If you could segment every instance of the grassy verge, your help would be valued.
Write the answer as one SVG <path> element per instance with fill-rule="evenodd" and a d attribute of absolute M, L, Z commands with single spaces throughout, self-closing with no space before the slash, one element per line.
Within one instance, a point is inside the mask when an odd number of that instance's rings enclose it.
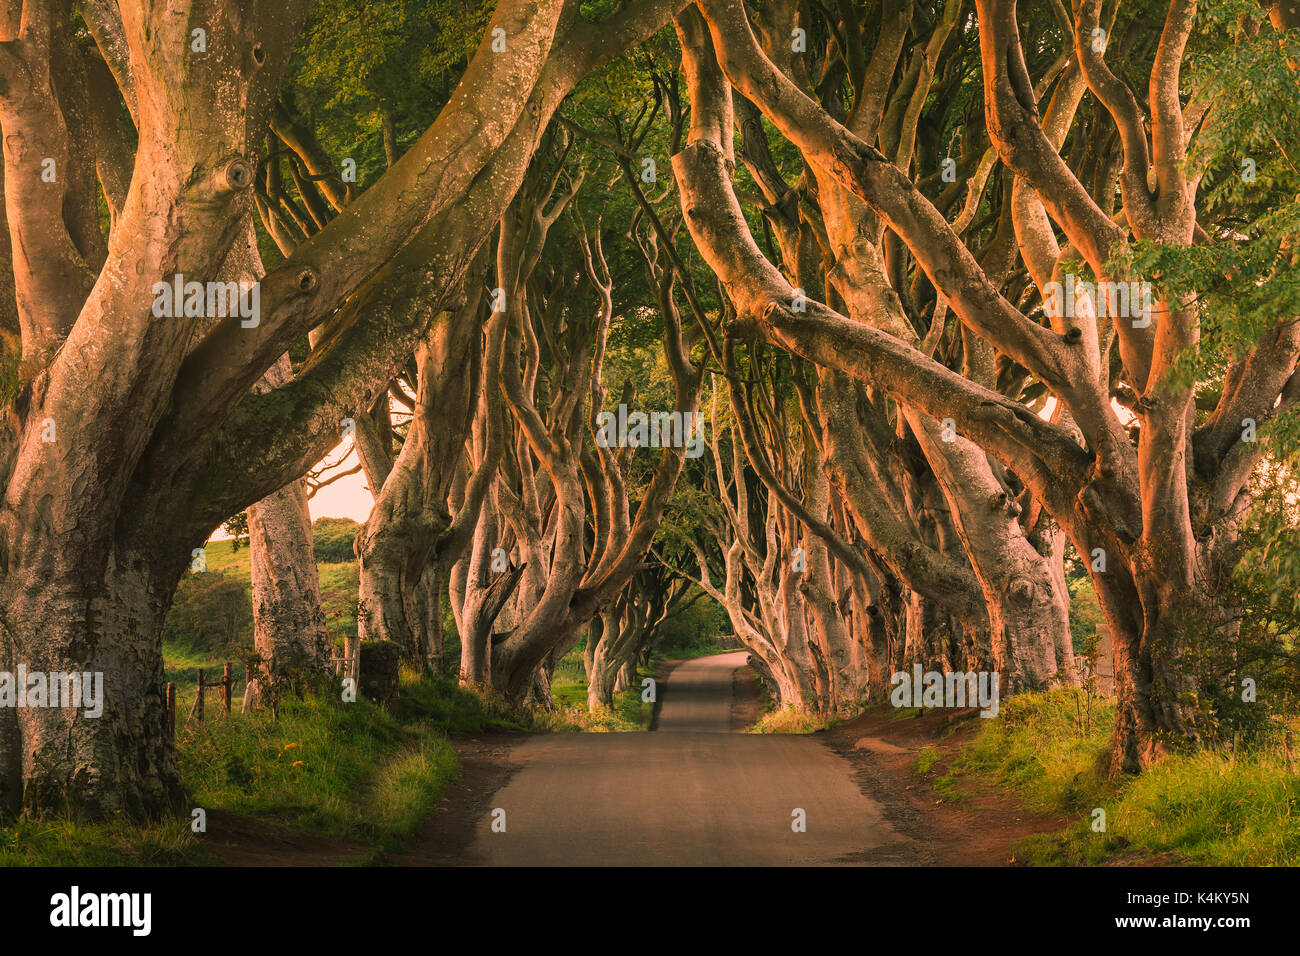
<path fill-rule="evenodd" d="M 1103 780 L 1095 771 L 1113 726 L 1113 703 L 1096 702 L 1090 727 L 1083 724 L 1075 695 L 1066 690 L 1014 696 L 1003 703 L 998 719 L 981 721 L 978 736 L 949 767 L 953 777 L 979 775 L 1011 791 L 1030 809 L 1073 815 L 1077 821 L 1060 834 L 1029 839 L 1017 848 L 1017 857 L 1041 865 L 1086 865 L 1160 858 L 1160 862 L 1202 865 L 1300 865 L 1300 778 L 1290 773 L 1279 747 L 1267 745 L 1233 754 L 1209 751 L 1170 757 L 1141 775 L 1121 781 Z M 1101 819 L 1096 810 L 1104 810 L 1105 830 L 1098 829 Z"/>
<path fill-rule="evenodd" d="M 330 694 L 283 700 L 277 721 L 266 711 L 224 716 L 214 704 L 203 723 L 181 721 L 177 729 L 178 762 L 191 807 L 233 811 L 288 829 L 359 842 L 377 851 L 397 848 L 440 799 L 445 785 L 457 775 L 458 767 L 446 733 L 504 729 L 554 729 L 555 718 L 514 713 L 444 678 L 430 679 L 403 672 L 400 700 L 389 710 L 362 700 L 348 705 Z M 65 818 L 38 822 L 20 821 L 0 831 L 0 865 L 165 865 L 217 863 L 190 829 L 189 815 L 140 827 L 120 821 L 86 825 Z"/>
<path fill-rule="evenodd" d="M 209 720 L 181 728 L 178 746 L 182 776 L 197 806 L 218 807 L 323 836 L 354 839 L 380 849 L 394 849 L 440 798 L 444 785 L 459 772 L 445 731 L 519 726 L 448 680 L 422 680 L 407 674 L 398 702 L 390 710 L 362 701 L 345 704 L 331 696 L 315 695 L 283 701 L 277 721 L 267 710 Z"/>
<path fill-rule="evenodd" d="M 791 707 L 778 708 L 772 690 L 760 676 L 758 685 L 762 699 L 762 709 L 758 720 L 747 729 L 746 733 L 759 734 L 809 734 L 827 730 L 859 714 L 866 704 L 854 704 L 846 706 L 838 713 L 833 715 L 820 715 Z"/>
<path fill-rule="evenodd" d="M 199 845 L 190 830 L 188 820 L 179 819 L 141 826 L 118 821 L 92 825 L 77 824 L 67 819 L 52 819 L 38 822 L 19 821 L 0 829 L 0 866 L 171 866 L 189 863 L 216 862 Z"/>
<path fill-rule="evenodd" d="M 333 694 L 283 700 L 277 721 L 267 710 L 239 715 L 242 679 L 234 686 L 234 712 L 224 716 L 216 690 L 206 693 L 205 722 L 188 720 L 198 668 L 215 677 L 228 654 L 211 655 L 170 645 L 164 647 L 168 680 L 177 683 L 177 750 L 182 782 L 190 796 L 188 806 L 237 812 L 275 826 L 358 842 L 377 851 L 396 849 L 430 812 L 459 770 L 446 734 L 499 730 L 619 732 L 649 729 L 654 704 L 641 701 L 640 678 L 654 676 L 655 664 L 639 671 L 637 685 L 617 695 L 613 709 L 592 714 L 586 712 L 586 689 L 580 655 L 557 669 L 555 694 L 562 708 L 554 712 L 515 712 L 489 694 L 468 691 L 449 678 L 431 679 L 403 671 L 400 698 L 390 710 L 362 701 L 345 705 Z M 141 826 L 122 821 L 83 825 L 68 818 L 15 822 L 0 829 L 0 865 L 200 865 L 220 862 L 191 831 L 189 814 Z"/>
<path fill-rule="evenodd" d="M 791 707 L 775 709 L 767 709 L 746 732 L 757 734 L 809 734 L 828 729 L 843 721 L 842 718 L 827 718 Z"/>
<path fill-rule="evenodd" d="M 648 677 L 653 679 L 657 678 L 657 668 L 653 662 L 637 670 L 637 679 L 634 685 L 615 696 L 615 711 L 624 723 L 631 725 L 634 730 L 648 731 L 652 725 L 655 702 L 642 700 L 642 690 L 641 681 Z"/>
<path fill-rule="evenodd" d="M 582 645 L 578 646 L 557 663 L 553 676 L 552 693 L 560 709 L 560 713 L 579 730 L 587 732 L 633 732 L 649 730 L 653 717 L 654 703 L 641 701 L 641 682 L 645 677 L 656 678 L 659 661 L 657 656 L 648 664 L 638 669 L 634 686 L 615 694 L 612 708 L 593 712 L 588 710 L 587 685 L 582 659 Z"/>

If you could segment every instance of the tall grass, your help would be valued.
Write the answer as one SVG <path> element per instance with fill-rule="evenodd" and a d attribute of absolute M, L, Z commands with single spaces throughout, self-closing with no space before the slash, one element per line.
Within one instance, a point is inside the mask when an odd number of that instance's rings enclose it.
<path fill-rule="evenodd" d="M 757 734 L 809 734 L 827 729 L 841 722 L 843 718 L 830 718 L 789 706 L 783 708 L 767 710 L 746 732 Z"/>
<path fill-rule="evenodd" d="M 332 692 L 283 697 L 276 720 L 268 710 L 223 715 L 214 704 L 203 723 L 186 720 L 187 708 L 178 706 L 177 749 L 182 782 L 190 795 L 186 806 L 238 812 L 284 828 L 359 842 L 376 850 L 396 848 L 425 818 L 459 770 L 446 733 L 548 727 L 554 719 L 515 713 L 444 678 L 431 679 L 403 670 L 399 699 L 390 709 L 362 700 L 346 704 Z M 218 862 L 190 829 L 189 814 L 142 826 L 120 821 L 84 825 L 65 818 L 41 822 L 19 821 L 0 830 L 0 865 L 170 865 Z"/>
<path fill-rule="evenodd" d="M 1114 718 L 1114 703 L 1099 700 L 1091 730 L 1085 730 L 1079 719 L 1075 695 L 1067 690 L 1017 695 L 1005 701 L 998 719 L 980 722 L 980 733 L 950 768 L 957 775 L 980 773 L 1013 790 L 1029 808 L 1073 815 L 1076 820 L 1061 834 L 1031 838 L 1019 847 L 1021 857 L 1043 864 L 1091 864 L 1159 858 L 1163 861 L 1215 866 L 1300 864 L 1300 777 L 1291 773 L 1281 750 L 1270 742 L 1235 752 L 1208 750 L 1171 756 L 1139 775 L 1117 781 L 1102 778 L 1096 769 L 1108 746 Z M 1097 808 L 1105 810 L 1105 830 L 1095 830 Z"/>
<path fill-rule="evenodd" d="M 122 820 L 96 824 L 80 824 L 66 817 L 39 821 L 20 820 L 0 828 L 0 866 L 171 866 L 218 861 L 200 845 L 190 828 L 189 819 L 177 818 L 142 826 Z"/>

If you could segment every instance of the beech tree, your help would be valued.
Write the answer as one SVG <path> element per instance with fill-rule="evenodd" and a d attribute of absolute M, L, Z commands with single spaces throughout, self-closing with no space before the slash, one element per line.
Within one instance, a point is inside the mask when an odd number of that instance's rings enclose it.
<path fill-rule="evenodd" d="M 615 694 L 632 688 L 641 689 L 636 681 L 638 665 L 644 663 L 660 625 L 686 606 L 685 593 L 689 584 L 683 579 L 675 577 L 662 568 L 644 568 L 602 613 L 589 634 L 584 652 L 584 667 L 588 682 L 588 710 L 592 712 L 610 708 Z"/>
<path fill-rule="evenodd" d="M 715 391 L 710 409 L 712 424 L 711 446 L 717 507 L 704 514 L 701 524 L 709 534 L 689 543 L 698 564 L 698 585 L 726 608 L 736 637 L 751 651 L 753 661 L 781 706 L 824 713 L 864 697 L 869 664 L 855 659 L 863 643 L 851 640 L 850 595 L 832 590 L 847 583 L 842 575 L 835 574 L 825 538 L 839 539 L 829 525 L 832 520 L 827 481 L 808 451 L 813 445 L 804 429 L 802 451 L 790 439 L 783 407 L 763 404 L 766 446 L 774 449 L 775 466 L 760 451 L 748 398 L 734 387 L 730 396 L 731 424 L 726 421 Z M 850 548 L 846 556 L 861 573 L 869 574 L 861 557 Z M 732 359 L 727 370 L 733 377 L 738 374 Z M 710 537 L 719 543 L 714 549 L 707 542 Z"/>
<path fill-rule="evenodd" d="M 604 360 L 613 310 L 613 281 L 599 225 L 573 224 L 581 264 L 560 264 L 553 270 L 538 270 L 548 234 L 582 184 L 577 175 L 557 197 L 558 170 L 521 195 L 522 203 L 502 220 L 497 250 L 497 282 L 507 326 L 501 384 L 513 425 L 490 508 L 483 510 L 471 555 L 463 559 L 453 585 L 463 608 L 490 606 L 489 595 L 501 602 L 501 625 L 490 639 L 486 628 L 470 629 L 465 609 L 460 612 L 463 680 L 490 684 L 514 704 L 526 701 L 552 707 L 548 677 L 555 661 L 579 641 L 597 615 L 609 608 L 640 570 L 686 458 L 685 431 L 698 409 L 703 364 L 691 356 L 694 337 L 686 335 L 675 299 L 676 267 L 661 264 L 653 249 L 639 247 L 657 287 L 663 350 L 674 383 L 670 416 L 680 423 L 678 441 L 662 446 L 638 500 L 634 502 L 628 467 L 636 446 L 608 441 L 597 421 L 605 402 Z M 517 585 L 497 583 L 508 572 L 518 577 Z M 595 301 L 576 294 L 584 287 Z M 475 645 L 465 651 L 467 634 Z"/>
<path fill-rule="evenodd" d="M 1100 305 L 1071 270 L 1086 267 L 1095 284 L 1135 281 L 1140 275 L 1126 257 L 1143 240 L 1167 250 L 1216 240 L 1197 231 L 1196 197 L 1202 174 L 1185 160 L 1196 131 L 1214 123 L 1213 98 L 1184 95 L 1181 69 L 1197 14 L 1193 3 L 1168 4 L 1149 62 L 1149 97 L 1145 105 L 1106 66 L 1097 4 L 1083 3 L 1062 21 L 1060 54 L 1071 64 L 1059 73 L 1045 111 L 1039 111 L 1013 2 L 982 0 L 964 30 L 978 33 L 986 125 L 998 158 L 1022 184 L 1015 244 L 1041 295 L 1024 310 L 1004 294 L 1002 277 L 984 267 L 906 169 L 815 101 L 765 53 L 738 1 L 706 0 L 678 20 L 693 110 L 689 145 L 674 158 L 686 219 L 701 252 L 723 281 L 737 312 L 736 328 L 876 388 L 938 420 L 951 419 L 959 432 L 1014 472 L 1085 557 L 1115 643 L 1118 704 L 1111 770 L 1136 770 L 1198 734 L 1187 699 L 1189 677 L 1182 667 L 1180 630 L 1188 621 L 1221 618 L 1226 596 L 1214 586 L 1241 546 L 1236 533 L 1250 497 L 1248 478 L 1262 452 L 1260 443 L 1243 439 L 1242 421 L 1267 422 L 1287 410 L 1300 390 L 1295 371 L 1300 331 L 1289 309 L 1273 316 L 1223 374 L 1216 407 L 1200 423 L 1194 418 L 1197 381 L 1174 375 L 1176 363 L 1196 349 L 1199 333 L 1196 295 L 1157 282 L 1150 322 Z M 811 299 L 797 312 L 795 287 L 765 257 L 750 234 L 730 180 L 734 168 L 732 87 L 756 106 L 805 158 L 877 215 L 969 334 L 980 337 L 1046 387 L 1066 416 L 1047 421 L 1020 401 L 942 364 L 900 337 Z M 1077 75 L 1119 134 L 1123 169 L 1104 166 L 1087 186 L 1056 145 L 1081 95 Z M 1073 309 L 1067 311 L 1046 286 L 1054 274 L 1073 284 Z M 1121 195 L 1120 216 L 1110 212 L 1116 178 Z"/>
<path fill-rule="evenodd" d="M 165 6 L 87 1 L 78 9 L 118 93 L 109 106 L 128 110 L 136 135 L 87 102 L 104 77 L 85 83 L 84 59 L 67 51 L 75 19 L 67 3 L 11 2 L 0 11 L 0 122 L 5 138 L 5 207 L 22 351 L 17 386 L 8 398 L 0 465 L 5 491 L 0 517 L 0 668 L 103 672 L 107 700 L 99 720 L 51 708 L 0 713 L 0 789 L 5 807 L 39 813 L 67 806 L 89 816 L 160 813 L 181 797 L 174 753 L 165 727 L 160 636 L 168 601 L 192 553 L 221 521 L 296 479 L 340 441 L 342 422 L 371 407 L 439 317 L 460 309 L 466 271 L 517 186 L 556 106 L 585 74 L 657 30 L 679 4 L 650 0 L 590 23 L 566 0 L 501 0 L 444 109 L 395 165 L 260 279 L 258 316 L 155 316 L 156 284 L 176 277 L 207 284 L 228 275 L 252 209 L 256 164 L 280 82 L 308 10 L 306 1 L 243 4 L 195 0 Z M 318 342 L 291 381 L 259 395 L 252 388 L 294 343 L 319 329 Z M 106 236 L 93 214 L 98 188 L 113 216 Z"/>
<path fill-rule="evenodd" d="M 361 635 L 395 641 L 419 667 L 441 671 L 444 589 L 460 635 L 462 681 L 490 686 L 513 704 L 549 704 L 549 668 L 587 634 L 592 706 L 606 706 L 674 597 L 657 574 L 688 575 L 719 600 L 784 702 L 830 712 L 878 693 L 899 664 L 1001 671 L 1011 691 L 1075 680 L 1062 562 L 1068 544 L 1089 572 L 1115 646 L 1118 711 L 1110 770 L 1134 771 L 1204 733 L 1187 634 L 1230 645 L 1241 631 L 1234 581 L 1251 526 L 1260 463 L 1294 441 L 1300 331 L 1296 270 L 1296 9 L 1228 0 L 1022 5 L 1010 0 L 836 3 L 649 0 L 591 7 L 574 0 L 400 6 L 407 38 L 427 55 L 383 45 L 349 79 L 340 101 L 372 115 L 378 150 L 345 158 L 317 123 L 329 78 L 309 64 L 284 84 L 295 49 L 327 50 L 358 23 L 337 21 L 334 0 L 173 0 L 0 1 L 0 125 L 4 138 L 0 343 L 5 347 L 0 466 L 0 670 L 103 672 L 104 716 L 51 707 L 0 710 L 0 809 L 146 817 L 178 805 L 182 791 L 164 713 L 161 634 L 176 583 L 221 521 L 249 509 L 260 649 L 274 670 L 321 667 L 326 652 L 308 546 L 303 475 L 351 436 L 377 503 L 358 540 Z M 689 465 L 680 446 L 649 455 L 600 443 L 598 415 L 636 390 L 606 385 L 611 328 L 653 323 L 674 415 L 694 415 L 710 380 L 711 460 Z M 675 16 L 681 67 L 627 60 L 651 88 L 642 114 L 607 130 L 558 109 L 585 77 L 653 37 Z M 705 522 L 715 534 L 656 569 L 647 560 L 683 474 L 717 498 Z M 674 183 L 640 179 L 639 164 L 671 153 Z M 597 183 L 575 143 L 613 158 Z M 618 215 L 598 217 L 620 183 Z"/>

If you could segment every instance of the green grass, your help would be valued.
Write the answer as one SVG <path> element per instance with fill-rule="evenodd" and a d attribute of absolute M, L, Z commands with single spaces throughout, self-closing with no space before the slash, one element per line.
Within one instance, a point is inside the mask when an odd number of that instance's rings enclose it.
<path fill-rule="evenodd" d="M 979 733 L 951 768 L 957 772 L 979 771 L 990 775 L 1020 795 L 1030 809 L 1047 811 L 1074 810 L 1095 806 L 1106 786 L 1093 772 L 1108 741 L 1114 717 L 1114 703 L 1102 700 L 1090 733 L 1081 733 L 1076 715 L 1074 694 L 1066 691 L 1014 695 L 1003 702 L 998 717 L 979 721 Z"/>
<path fill-rule="evenodd" d="M 236 680 L 233 706 L 238 707 L 243 693 L 244 666 L 235 650 L 229 648 L 210 652 L 169 642 L 163 645 L 165 680 L 177 684 L 178 712 L 187 714 L 194 698 L 198 670 L 202 668 L 208 678 L 219 679 L 224 662 L 233 663 Z M 317 565 L 321 591 L 321 599 L 330 638 L 336 641 L 357 635 L 356 604 L 358 585 L 358 569 L 355 562 L 340 563 L 321 563 Z M 207 545 L 208 569 L 249 577 L 248 547 L 232 553 L 230 541 L 218 541 Z M 216 692 L 210 690 L 205 696 L 205 708 L 209 709 L 218 706 Z M 250 633 L 246 639 L 250 645 L 253 638 Z"/>
<path fill-rule="evenodd" d="M 237 693 L 242 693 L 243 665 L 228 654 L 211 653 L 164 642 L 163 649 L 165 681 L 177 683 L 178 694 L 189 691 L 191 695 L 196 684 L 198 669 L 204 669 L 206 678 L 220 678 L 223 664 L 227 661 L 231 662 L 236 676 L 240 682 L 240 689 Z"/>
<path fill-rule="evenodd" d="M 999 718 L 980 722 L 980 733 L 950 768 L 956 776 L 980 774 L 1013 791 L 1028 808 L 1072 815 L 1076 821 L 1062 833 L 1029 839 L 1016 849 L 1022 858 L 1039 864 L 1094 864 L 1161 857 L 1162 861 L 1214 866 L 1300 864 L 1300 777 L 1290 774 L 1278 748 L 1266 746 L 1236 755 L 1207 751 L 1169 757 L 1141 775 L 1119 781 L 1103 780 L 1095 770 L 1108 744 L 1115 709 L 1109 701 L 1100 702 L 1093 727 L 1086 733 L 1079 726 L 1074 695 L 1067 690 L 1013 696 L 1004 702 Z M 1106 831 L 1092 830 L 1094 809 L 1105 809 Z"/>
<path fill-rule="evenodd" d="M 585 682 L 565 684 L 560 685 L 552 684 L 552 693 L 558 705 L 564 709 L 576 709 L 585 710 L 587 706 L 587 686 Z"/>
<path fill-rule="evenodd" d="M 459 769 L 446 733 L 497 730 L 552 729 L 557 723 L 553 717 L 516 713 L 461 687 L 450 678 L 424 678 L 403 671 L 400 698 L 390 710 L 363 700 L 346 705 L 332 692 L 282 700 L 278 721 L 267 710 L 224 716 L 214 704 L 203 723 L 179 718 L 177 732 L 178 761 L 184 786 L 191 794 L 187 806 L 235 811 L 274 825 L 332 838 L 354 840 L 376 851 L 398 848 L 433 808 Z M 76 824 L 68 820 L 16 823 L 0 831 L 0 865 L 174 865 L 218 862 L 190 830 L 188 815 L 139 827 L 116 821 L 99 824 Z"/>
<path fill-rule="evenodd" d="M 356 636 L 356 603 L 359 584 L 359 571 L 355 560 L 335 563 L 316 562 L 320 585 L 322 606 L 325 611 L 330 637 Z M 235 550 L 231 540 L 208 542 L 204 548 L 207 571 L 218 572 L 251 582 L 250 552 L 246 544 Z"/>
<path fill-rule="evenodd" d="M 614 709 L 623 722 L 635 730 L 648 731 L 652 723 L 655 703 L 642 700 L 642 680 L 647 677 L 655 678 L 655 667 L 651 665 L 637 670 L 637 679 L 632 686 L 614 696 Z"/>
<path fill-rule="evenodd" d="M 941 751 L 937 748 L 931 747 L 926 747 L 921 750 L 913 764 L 913 772 L 919 776 L 925 776 L 929 774 L 942 755 Z"/>
<path fill-rule="evenodd" d="M 558 661 L 552 674 L 552 684 L 553 690 L 556 685 L 565 686 L 586 686 L 586 674 L 583 659 L 585 640 Z"/>
<path fill-rule="evenodd" d="M 321 601 L 331 639 L 357 635 L 356 613 L 359 584 L 359 570 L 355 560 L 341 563 L 317 563 L 321 594 Z"/>
<path fill-rule="evenodd" d="M 446 783 L 459 775 L 459 767 L 451 747 L 443 740 L 420 740 L 383 764 L 368 782 L 360 802 L 367 828 L 373 828 L 386 845 L 400 844 L 399 838 L 411 835 L 440 800 Z"/>
<path fill-rule="evenodd" d="M 404 757 L 407 746 L 430 748 L 447 759 L 432 761 L 432 768 L 455 767 L 448 743 L 430 732 L 404 726 L 396 715 L 362 700 L 348 705 L 319 695 L 284 700 L 278 721 L 267 710 L 180 727 L 179 757 L 182 773 L 197 806 L 221 807 L 326 836 L 362 838 L 382 845 L 399 832 L 390 819 L 371 817 L 370 781 L 385 776 L 390 762 Z M 440 793 L 445 780 L 432 773 L 423 783 Z"/>
<path fill-rule="evenodd" d="M 76 823 L 68 819 L 53 819 L 41 821 L 17 821 L 0 829 L 0 866 L 173 866 L 217 861 L 200 846 L 189 828 L 189 820 L 178 818 L 141 826 L 119 821 L 90 825 Z"/>
<path fill-rule="evenodd" d="M 207 542 L 204 547 L 204 555 L 207 571 L 218 571 L 251 580 L 250 552 L 247 544 L 241 546 L 238 550 L 234 549 L 232 540 Z"/>
<path fill-rule="evenodd" d="M 746 732 L 757 734 L 809 734 L 825 730 L 841 722 L 843 718 L 829 718 L 821 717 L 811 712 L 789 706 L 783 708 L 767 710 Z"/>
<path fill-rule="evenodd" d="M 544 713 L 511 709 L 498 698 L 461 687 L 454 677 L 418 678 L 404 668 L 402 689 L 398 707 L 403 718 L 418 725 L 430 724 L 447 733 L 459 734 L 498 730 L 556 730 L 556 722 Z M 416 692 L 408 693 L 408 682 Z"/>
<path fill-rule="evenodd" d="M 565 693 L 565 700 L 574 702 L 567 712 L 582 731 L 591 732 L 636 732 L 649 730 L 653 717 L 654 703 L 641 701 L 641 679 L 653 675 L 653 667 L 638 669 L 636 684 L 614 695 L 611 708 L 594 711 L 587 710 L 587 683 L 561 688 Z M 557 702 L 562 699 L 557 694 Z"/>

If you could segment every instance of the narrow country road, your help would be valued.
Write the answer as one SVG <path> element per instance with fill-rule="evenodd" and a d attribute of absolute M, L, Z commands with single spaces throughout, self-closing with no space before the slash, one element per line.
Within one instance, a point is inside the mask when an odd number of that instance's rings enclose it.
<path fill-rule="evenodd" d="M 656 726 L 659 733 L 697 732 L 702 733 L 729 733 L 731 722 L 733 675 L 737 668 L 745 666 L 748 653 L 740 652 L 699 658 L 682 663 L 671 672 L 671 691 L 665 681 L 663 699 Z"/>
<path fill-rule="evenodd" d="M 657 730 L 649 733 L 547 735 L 524 740 L 510 755 L 519 770 L 490 798 L 471 850 L 473 860 L 491 865 L 803 865 L 841 862 L 902 839 L 887 825 L 879 804 L 859 792 L 850 763 L 810 736 L 729 734 L 733 671 L 746 663 L 744 652 L 697 659 L 680 664 L 660 688 L 663 695 Z M 493 810 L 505 811 L 505 832 L 492 832 Z M 804 832 L 795 832 L 796 811 L 802 811 Z"/>

